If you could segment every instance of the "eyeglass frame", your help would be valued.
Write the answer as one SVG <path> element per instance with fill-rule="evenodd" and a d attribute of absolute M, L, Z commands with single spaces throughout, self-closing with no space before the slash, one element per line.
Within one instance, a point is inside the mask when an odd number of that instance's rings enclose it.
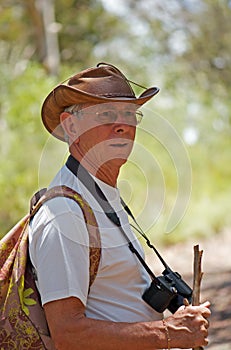
<path fill-rule="evenodd" d="M 82 111 L 89 107 L 81 108 L 81 105 L 75 104 L 65 108 L 65 110 L 64 111 L 69 113 L 78 117 L 80 116 Z M 134 116 L 136 120 L 136 123 L 131 123 L 131 125 L 135 125 L 136 126 L 140 124 L 143 118 L 143 114 L 141 110 L 137 109 L 134 112 Z M 96 120 L 99 122 L 103 125 L 106 124 L 111 124 L 115 123 L 118 117 L 118 114 L 122 112 L 111 111 L 116 115 L 116 118 L 110 121 L 104 122 L 100 121 L 102 120 Z M 98 115 L 104 113 L 96 112 L 88 112 L 88 114 L 93 114 L 97 116 Z M 125 115 L 124 118 L 126 119 Z M 106 112 L 108 111 L 103 111 Z M 125 112 L 127 112 L 126 110 Z M 130 124 L 129 122 L 128 124 Z"/>

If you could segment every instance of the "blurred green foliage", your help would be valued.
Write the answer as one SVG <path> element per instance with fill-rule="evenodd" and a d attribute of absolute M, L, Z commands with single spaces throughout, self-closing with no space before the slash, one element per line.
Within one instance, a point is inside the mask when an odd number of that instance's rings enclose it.
<path fill-rule="evenodd" d="M 42 125 L 40 116 L 41 102 L 56 84 L 77 71 L 101 60 L 118 65 L 131 80 L 148 85 L 155 84 L 161 87 L 161 92 L 144 108 L 145 120 L 137 134 L 137 144 L 129 162 L 121 172 L 120 183 L 122 194 L 140 220 L 141 224 L 155 240 L 169 243 L 195 236 L 204 236 L 216 233 L 231 225 L 230 208 L 231 184 L 231 115 L 230 36 L 231 24 L 230 20 L 231 6 L 229 0 L 202 0 L 161 2 L 148 0 L 144 2 L 131 0 L 116 8 L 103 1 L 55 1 L 59 40 L 61 63 L 58 76 L 49 75 L 45 61 L 45 52 L 36 34 L 35 14 L 29 15 L 37 1 L 16 1 L 6 0 L 0 7 L 0 72 L 1 76 L 0 95 L 0 227 L 2 236 L 28 209 L 29 198 L 39 188 L 47 185 L 65 160 L 67 153 L 66 145 L 51 138 Z M 189 204 L 185 214 L 171 234 L 164 234 L 177 196 L 181 168 L 177 169 L 172 154 L 174 145 L 164 132 L 157 124 L 158 116 L 171 126 L 180 141 L 184 140 L 183 153 L 187 154 L 192 170 L 192 180 L 188 177 L 192 186 Z M 158 132 L 148 133 L 149 130 L 159 130 Z M 155 11 L 150 11 L 150 6 L 155 7 Z M 135 86 L 137 93 L 143 92 Z"/>
<path fill-rule="evenodd" d="M 39 117 L 40 105 L 40 100 L 39 96 L 49 89 L 54 83 L 53 79 L 47 78 L 43 69 L 34 63 L 30 65 L 21 73 L 16 73 L 11 65 L 6 65 L 1 71 L 2 82 L 0 98 L 1 102 L 0 135 L 1 139 L 0 178 L 0 201 L 1 205 L 0 220 L 2 233 L 16 222 L 19 217 L 28 210 L 28 200 L 36 187 L 37 169 L 39 157 L 45 139 L 45 135 L 41 126 Z"/>

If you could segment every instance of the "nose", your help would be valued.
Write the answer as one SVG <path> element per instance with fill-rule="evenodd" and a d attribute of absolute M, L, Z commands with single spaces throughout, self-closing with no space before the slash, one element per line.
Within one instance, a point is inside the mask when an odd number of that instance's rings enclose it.
<path fill-rule="evenodd" d="M 128 132 L 131 128 L 134 128 L 134 125 L 133 127 L 125 122 L 120 122 L 116 121 L 114 125 L 114 130 L 115 132 L 120 134 Z"/>
<path fill-rule="evenodd" d="M 122 113 L 118 113 L 116 121 L 114 123 L 114 128 L 115 132 L 119 133 L 123 133 L 126 132 L 132 128 L 134 128 L 134 124 L 133 126 Z"/>

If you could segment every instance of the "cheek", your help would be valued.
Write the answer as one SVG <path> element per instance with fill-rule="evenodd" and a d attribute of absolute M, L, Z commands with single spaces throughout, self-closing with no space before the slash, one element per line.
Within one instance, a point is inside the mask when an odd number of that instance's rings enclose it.
<path fill-rule="evenodd" d="M 131 133 L 131 140 L 135 141 L 133 140 L 135 140 L 136 132 L 136 127 L 133 127 Z"/>
<path fill-rule="evenodd" d="M 103 147 L 105 141 L 109 139 L 109 135 L 108 132 L 107 132 L 101 128 L 91 128 L 84 132 L 79 136 L 79 145 L 82 146 L 82 149 L 89 150 L 93 148 Z"/>

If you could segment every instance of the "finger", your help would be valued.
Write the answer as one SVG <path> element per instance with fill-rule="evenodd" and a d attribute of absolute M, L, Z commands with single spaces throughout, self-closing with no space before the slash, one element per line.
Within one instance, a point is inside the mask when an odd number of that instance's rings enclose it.
<path fill-rule="evenodd" d="M 204 325 L 207 330 L 208 330 L 208 329 L 210 325 L 209 321 L 207 320 L 206 320 Z"/>
<path fill-rule="evenodd" d="M 181 306 L 177 309 L 176 313 L 185 309 L 185 306 L 183 305 Z"/>
<path fill-rule="evenodd" d="M 203 302 L 205 303 L 200 304 L 200 306 L 205 306 L 203 307 L 209 308 L 211 305 L 212 304 L 208 301 Z"/>
<path fill-rule="evenodd" d="M 190 305 L 188 299 L 186 298 L 184 298 L 183 301 L 185 307 Z"/>
<path fill-rule="evenodd" d="M 209 318 L 211 316 L 211 312 L 210 309 L 206 308 L 205 308 L 203 309 L 202 309 L 201 313 L 204 318 Z"/>
<path fill-rule="evenodd" d="M 207 337 L 204 339 L 204 344 L 202 345 L 207 346 L 209 342 L 209 341 Z"/>

